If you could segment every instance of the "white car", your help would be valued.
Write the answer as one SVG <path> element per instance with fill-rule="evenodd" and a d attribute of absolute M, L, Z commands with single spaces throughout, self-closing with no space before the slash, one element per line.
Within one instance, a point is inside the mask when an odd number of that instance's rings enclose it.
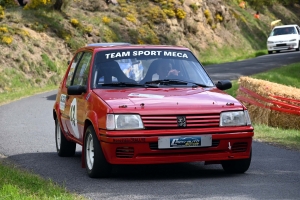
<path fill-rule="evenodd" d="M 294 24 L 295 25 L 288 25 L 278 26 L 274 27 L 269 37 L 268 38 L 267 43 L 268 53 L 271 54 L 275 51 L 277 53 L 282 50 L 290 50 L 294 49 L 299 52 L 300 40 L 300 28 L 298 25 Z"/>

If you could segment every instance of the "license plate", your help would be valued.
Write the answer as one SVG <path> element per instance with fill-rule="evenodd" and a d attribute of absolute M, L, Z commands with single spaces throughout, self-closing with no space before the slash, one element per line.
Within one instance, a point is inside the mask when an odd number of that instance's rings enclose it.
<path fill-rule="evenodd" d="M 194 136 L 175 136 L 159 137 L 158 140 L 158 148 L 161 149 L 180 148 L 186 148 L 203 147 L 207 147 L 212 146 L 212 136 L 210 135 L 204 135 L 198 136 L 192 135 Z"/>

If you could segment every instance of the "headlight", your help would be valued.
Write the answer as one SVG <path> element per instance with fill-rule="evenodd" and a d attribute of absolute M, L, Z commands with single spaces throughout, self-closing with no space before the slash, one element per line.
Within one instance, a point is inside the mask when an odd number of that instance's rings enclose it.
<path fill-rule="evenodd" d="M 273 44 L 275 42 L 271 41 L 267 41 L 267 44 Z"/>
<path fill-rule="evenodd" d="M 140 129 L 144 129 L 144 128 L 140 115 L 128 114 L 107 114 L 106 127 L 109 130 L 125 130 Z"/>
<path fill-rule="evenodd" d="M 231 112 L 222 112 L 220 116 L 220 126 L 242 126 L 251 125 L 251 121 L 249 116 L 248 111 L 233 111 Z"/>
<path fill-rule="evenodd" d="M 293 40 L 289 40 L 290 42 L 295 41 L 297 40 L 295 39 L 291 39 Z"/>

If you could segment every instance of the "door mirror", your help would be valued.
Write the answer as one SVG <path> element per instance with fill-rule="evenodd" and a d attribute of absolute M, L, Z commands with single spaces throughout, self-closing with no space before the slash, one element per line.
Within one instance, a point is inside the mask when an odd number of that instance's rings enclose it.
<path fill-rule="evenodd" d="M 218 81 L 216 84 L 216 87 L 221 90 L 226 90 L 231 88 L 232 86 L 232 85 L 231 81 L 227 80 L 220 80 L 222 81 Z"/>
<path fill-rule="evenodd" d="M 76 85 L 71 85 L 73 86 L 69 86 L 67 89 L 67 94 L 70 95 L 81 95 L 82 93 L 86 93 L 86 86 Z"/>

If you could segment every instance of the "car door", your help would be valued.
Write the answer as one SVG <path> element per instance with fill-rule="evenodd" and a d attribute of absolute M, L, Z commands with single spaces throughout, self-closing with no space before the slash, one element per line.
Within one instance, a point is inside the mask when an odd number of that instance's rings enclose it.
<path fill-rule="evenodd" d="M 66 78 L 66 79 L 61 88 L 60 101 L 60 108 L 61 116 L 62 128 L 66 134 L 71 134 L 69 130 L 67 125 L 67 121 L 69 121 L 69 111 L 70 113 L 68 102 L 69 104 L 69 98 L 67 94 L 67 88 L 70 86 L 73 79 L 75 70 L 83 54 L 83 52 L 78 52 L 74 57 L 72 61 L 71 62 L 69 70 L 68 75 Z M 66 108 L 66 104 L 68 105 Z"/>
<path fill-rule="evenodd" d="M 84 93 L 80 95 L 66 95 L 65 111 L 64 113 L 66 117 L 66 127 L 69 133 L 80 142 L 84 141 L 83 140 L 83 135 L 85 115 L 85 111 L 87 106 L 86 103 L 86 98 L 88 93 Z M 91 64 L 92 52 L 87 51 L 83 53 L 75 67 L 73 76 L 70 83 L 68 87 L 73 86 L 84 86 L 88 89 L 88 81 L 90 65 Z"/>

